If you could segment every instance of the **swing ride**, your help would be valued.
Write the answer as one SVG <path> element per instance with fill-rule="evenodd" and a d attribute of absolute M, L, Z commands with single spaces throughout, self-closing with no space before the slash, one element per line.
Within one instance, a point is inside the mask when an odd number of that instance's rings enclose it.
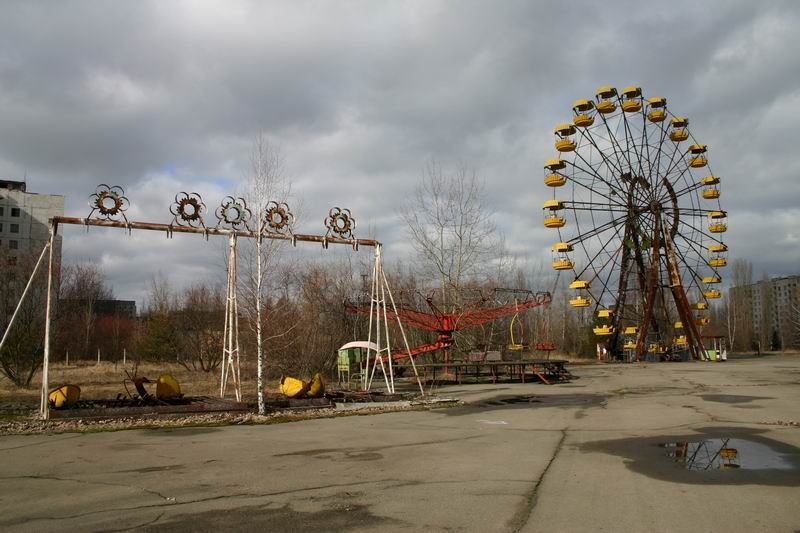
<path fill-rule="evenodd" d="M 392 354 L 391 360 L 399 360 L 431 352 L 442 351 L 445 365 L 450 361 L 450 352 L 454 342 L 454 333 L 468 328 L 482 325 L 504 317 L 513 316 L 511 328 L 521 311 L 549 304 L 552 296 L 547 292 L 534 293 L 530 291 L 512 290 L 511 292 L 523 295 L 514 299 L 513 303 L 488 308 L 484 305 L 493 298 L 482 297 L 465 305 L 457 306 L 447 313 L 435 304 L 433 295 L 427 295 L 424 300 L 430 311 L 422 311 L 401 305 L 386 314 L 391 318 L 395 318 L 408 327 L 436 333 L 436 341 L 413 347 L 406 351 L 397 351 Z M 368 306 L 347 304 L 348 313 L 367 314 Z M 523 345 L 514 343 L 512 329 L 512 350 L 518 351 L 524 349 Z M 491 294 L 499 292 L 509 292 L 509 289 L 494 289 Z"/>
<path fill-rule="evenodd" d="M 228 382 L 232 383 L 236 400 L 241 402 L 240 356 L 237 296 L 237 239 L 242 238 L 254 238 L 259 245 L 263 239 L 289 241 L 294 247 L 299 243 L 320 243 L 325 250 L 332 244 L 349 245 L 355 252 L 361 247 L 372 247 L 375 252 L 375 262 L 370 310 L 370 336 L 375 335 L 378 350 L 372 359 L 373 373 L 379 364 L 383 371 L 388 392 L 394 392 L 394 378 L 391 364 L 385 367 L 383 353 L 390 354 L 387 316 L 399 317 L 385 276 L 382 271 L 381 243 L 371 239 L 358 239 L 352 234 L 356 223 L 349 210 L 333 207 L 325 220 L 326 235 L 314 235 L 295 233 L 293 229 L 293 217 L 286 203 L 269 202 L 255 218 L 243 198 L 226 197 L 215 211 L 218 224 L 207 226 L 203 215 L 208 211 L 199 193 L 179 192 L 169 210 L 173 218 L 169 224 L 128 220 L 125 212 L 130 204 L 121 187 L 101 184 L 90 198 L 91 211 L 85 218 L 60 216 L 49 219 L 49 237 L 35 265 L 28 284 L 19 301 L 0 343 L 1 347 L 13 325 L 33 280 L 47 256 L 47 283 L 40 416 L 48 420 L 50 410 L 49 365 L 51 350 L 51 333 L 54 292 L 54 245 L 59 226 L 70 225 L 124 229 L 129 234 L 135 230 L 160 231 L 171 237 L 177 233 L 202 235 L 206 240 L 211 236 L 224 236 L 228 238 L 227 290 L 220 386 L 220 396 L 224 398 Z M 397 319 L 420 392 L 424 393 L 402 325 Z M 71 391 L 65 389 L 63 403 L 67 403 Z M 371 363 L 368 354 L 367 367 Z M 380 333 L 385 326 L 385 334 Z"/>
<path fill-rule="evenodd" d="M 552 246 L 552 268 L 571 273 L 572 307 L 593 309 L 593 333 L 613 353 L 625 352 L 630 359 L 704 358 L 700 328 L 708 324 L 708 301 L 722 296 L 714 286 L 722 280 L 718 269 L 727 266 L 727 247 L 720 238 L 727 229 L 727 213 L 720 206 L 720 178 L 710 170 L 707 146 L 696 141 L 688 129 L 689 118 L 672 115 L 664 97 L 645 98 L 639 87 L 628 87 L 620 91 L 612 87 L 601 87 L 593 98 L 574 101 L 572 123 L 558 125 L 554 130 L 557 157 L 544 162 L 544 183 L 552 192 L 552 198 L 543 203 L 544 225 L 558 236 Z"/>

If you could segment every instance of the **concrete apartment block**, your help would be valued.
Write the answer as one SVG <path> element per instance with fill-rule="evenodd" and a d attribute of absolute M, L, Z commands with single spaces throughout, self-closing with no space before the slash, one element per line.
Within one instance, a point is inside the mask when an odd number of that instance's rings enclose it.
<path fill-rule="evenodd" d="M 55 216 L 62 216 L 64 212 L 64 196 L 27 192 L 26 182 L 7 180 L 0 180 L 0 249 L 9 257 L 14 257 L 24 253 L 38 254 L 44 246 L 48 238 L 48 219 Z M 61 244 L 61 238 L 58 236 L 55 248 L 56 253 L 60 256 Z"/>

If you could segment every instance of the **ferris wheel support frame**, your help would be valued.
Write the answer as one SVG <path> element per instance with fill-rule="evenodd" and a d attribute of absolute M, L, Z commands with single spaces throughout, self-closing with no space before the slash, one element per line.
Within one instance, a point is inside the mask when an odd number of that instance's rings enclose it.
<path fill-rule="evenodd" d="M 654 333 L 659 334 L 658 322 L 653 319 L 653 310 L 657 293 L 657 286 L 659 277 L 660 261 L 660 236 L 661 219 L 660 214 L 656 212 L 654 217 L 655 225 L 653 233 L 651 264 L 647 281 L 647 295 L 641 329 L 637 341 L 635 351 L 637 360 L 640 361 L 644 352 L 644 346 L 649 330 L 651 321 L 653 327 Z M 657 212 L 659 207 L 653 206 Z"/>
<path fill-rule="evenodd" d="M 690 352 L 693 359 L 698 360 L 702 358 L 705 350 L 700 333 L 691 311 L 681 279 L 677 262 L 677 258 L 671 241 L 668 238 L 665 243 L 665 247 L 667 259 L 668 271 L 670 279 L 670 286 L 679 316 L 688 334 L 687 339 L 687 344 Z"/>

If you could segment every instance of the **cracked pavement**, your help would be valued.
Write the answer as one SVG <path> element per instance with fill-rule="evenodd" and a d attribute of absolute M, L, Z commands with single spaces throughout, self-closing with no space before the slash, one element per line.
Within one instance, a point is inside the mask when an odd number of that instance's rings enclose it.
<path fill-rule="evenodd" d="M 40 531 L 59 528 L 71 531 L 301 531 L 497 531 L 501 532 L 572 531 L 800 531 L 800 428 L 797 424 L 800 393 L 800 356 L 783 355 L 708 363 L 574 366 L 578 380 L 562 385 L 507 383 L 441 387 L 438 395 L 464 399 L 466 406 L 305 421 L 278 425 L 139 430 L 103 433 L 0 436 L 0 528 L 4 531 Z M 731 436 L 759 443 L 782 458 L 785 470 L 747 469 L 744 455 L 740 471 L 690 472 L 666 457 L 661 442 Z"/>

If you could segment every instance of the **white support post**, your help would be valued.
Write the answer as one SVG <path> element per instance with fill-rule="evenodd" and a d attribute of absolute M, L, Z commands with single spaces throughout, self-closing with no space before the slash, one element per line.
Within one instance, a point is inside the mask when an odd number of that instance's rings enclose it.
<path fill-rule="evenodd" d="M 223 347 L 223 358 L 221 369 L 220 398 L 224 398 L 227 385 L 229 379 L 233 381 L 235 397 L 237 402 L 241 402 L 241 392 L 238 327 L 238 309 L 236 295 L 237 282 L 236 263 L 236 234 L 230 233 L 229 240 L 228 275 Z"/>
<path fill-rule="evenodd" d="M 375 261 L 371 294 L 368 342 L 372 340 L 374 323 L 377 349 L 371 368 L 368 359 L 364 381 L 364 390 L 369 390 L 379 364 L 381 369 L 388 392 L 395 393 L 394 373 L 391 349 L 387 303 L 387 294 L 401 333 L 406 351 L 409 355 L 414 374 L 422 396 L 424 396 L 424 390 L 409 345 L 388 281 L 382 268 L 381 248 L 379 244 L 375 249 Z M 384 357 L 388 365 L 388 373 L 384 361 Z"/>
<path fill-rule="evenodd" d="M 409 354 L 409 358 L 422 396 L 425 397 L 424 389 L 417 370 L 413 355 L 411 355 L 411 351 L 404 328 L 403 326 L 389 285 L 384 273 L 382 274 L 384 283 L 389 296 L 393 311 L 396 317 L 399 328 L 401 332 L 406 350 Z"/>
<path fill-rule="evenodd" d="M 369 390 L 371 382 L 370 359 L 370 349 L 373 331 L 373 324 L 375 301 L 376 296 L 377 272 L 378 266 L 380 259 L 380 246 L 375 246 L 375 260 L 371 284 L 369 322 L 368 320 L 367 357 L 361 372 L 362 390 Z M 379 355 L 376 351 L 376 357 Z"/>
<path fill-rule="evenodd" d="M 49 419 L 49 358 L 51 346 L 51 320 L 53 288 L 53 253 L 54 242 L 57 232 L 57 223 L 52 220 L 49 223 L 49 238 L 47 246 L 49 249 L 48 270 L 47 291 L 45 321 L 45 332 L 42 377 L 42 383 L 40 409 L 40 415 L 43 420 Z"/>
<path fill-rule="evenodd" d="M 385 332 L 386 344 L 387 363 L 389 372 L 388 373 L 388 378 L 384 369 L 384 373 L 385 381 L 387 381 L 387 387 L 390 393 L 395 393 L 392 358 L 391 355 L 391 346 L 389 340 L 388 316 L 387 315 L 386 308 L 385 285 L 381 284 L 381 304 L 383 315 L 383 319 Z M 381 272 L 381 277 L 383 277 L 382 270 Z"/>
<path fill-rule="evenodd" d="M 49 240 L 45 245 L 35 265 L 32 273 L 21 296 L 2 338 L 0 341 L 0 350 L 1 350 L 6 341 L 17 316 L 23 304 L 34 279 L 39 269 L 45 254 L 50 246 Z"/>

